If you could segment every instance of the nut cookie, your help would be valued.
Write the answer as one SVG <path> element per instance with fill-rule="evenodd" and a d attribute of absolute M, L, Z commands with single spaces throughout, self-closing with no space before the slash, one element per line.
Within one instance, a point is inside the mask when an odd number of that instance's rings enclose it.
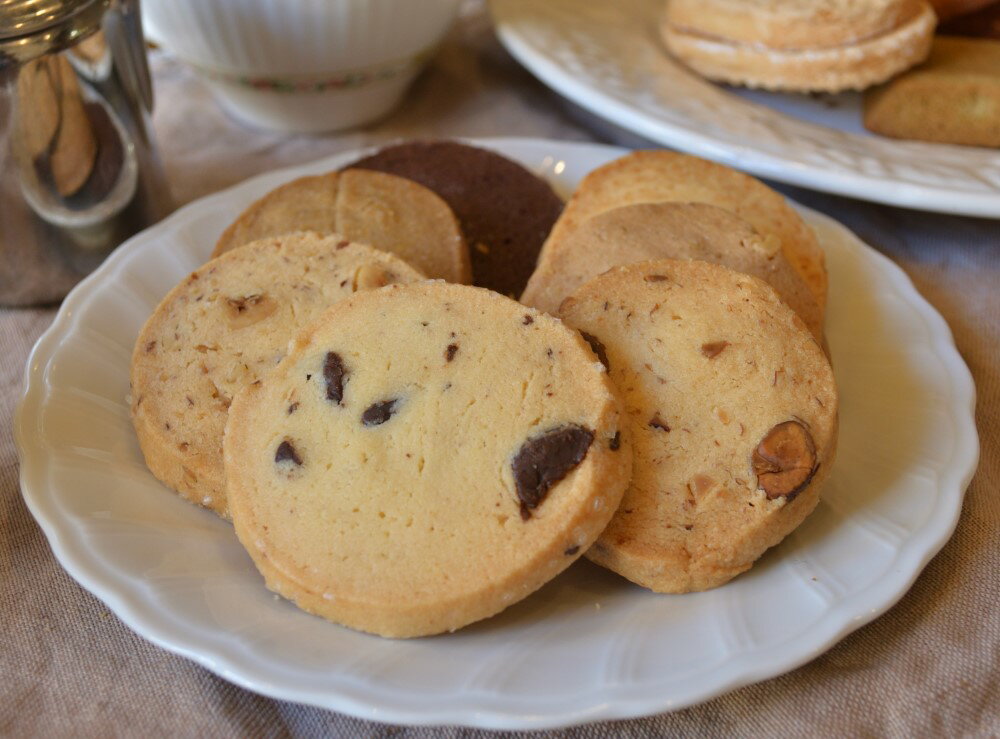
<path fill-rule="evenodd" d="M 562 209 L 563 203 L 547 182 L 518 163 L 494 152 L 455 141 L 416 141 L 386 147 L 350 166 L 387 172 L 409 178 L 433 190 L 449 204 L 458 218 L 469 245 L 474 283 L 514 298 L 521 293 L 534 267 L 541 247 Z"/>
<path fill-rule="evenodd" d="M 231 399 L 242 386 L 256 381 L 282 358 L 291 337 L 331 304 L 359 290 L 397 282 L 415 282 L 424 277 L 396 256 L 334 236 L 301 233 L 258 241 L 212 260 L 187 277 L 165 297 L 139 333 L 131 362 L 131 415 L 146 462 L 153 475 L 187 499 L 228 517 L 223 475 L 222 438 Z"/>
<path fill-rule="evenodd" d="M 572 196 L 542 249 L 538 266 L 544 267 L 552 252 L 560 248 L 563 240 L 590 217 L 616 207 L 646 202 L 702 202 L 729 210 L 747 221 L 761 234 L 778 238 L 785 257 L 813 292 L 822 316 L 825 312 L 827 293 L 827 278 L 824 254 L 813 232 L 781 195 L 753 177 L 716 163 L 684 154 L 657 150 L 634 152 L 593 170 L 582 181 Z M 523 296 L 530 304 L 533 285 L 529 285 Z"/>
<path fill-rule="evenodd" d="M 772 286 L 783 300 L 800 316 L 817 339 L 822 340 L 823 329 L 819 306 L 809 288 L 786 260 L 776 237 L 763 237 L 748 223 L 731 212 L 703 203 L 642 203 L 612 209 L 592 217 L 570 232 L 533 275 L 522 302 L 556 315 L 562 300 L 587 281 L 615 266 L 666 258 L 708 261 L 760 278 Z"/>
<path fill-rule="evenodd" d="M 430 282 L 360 293 L 337 304 L 294 341 L 285 360 L 260 383 L 248 386 L 232 403 L 224 446 L 229 501 L 236 532 L 270 587 L 305 610 L 356 629 L 393 637 L 411 637 L 453 630 L 496 613 L 528 595 L 575 561 L 601 533 L 618 504 L 630 474 L 631 450 L 621 428 L 620 405 L 604 368 L 582 337 L 556 319 L 484 289 Z"/>
<path fill-rule="evenodd" d="M 468 250 L 458 222 L 448 205 L 432 191 L 408 179 L 378 172 L 356 170 L 300 178 L 275 189 L 248 207 L 222 234 L 213 252 L 216 256 L 255 240 L 295 231 L 313 231 L 324 234 L 337 233 L 349 240 L 370 245 L 397 255 L 429 277 L 456 282 L 471 282 L 471 270 Z"/>
<path fill-rule="evenodd" d="M 837 393 L 832 372 L 823 351 L 799 319 L 764 282 L 717 265 L 694 261 L 663 260 L 618 267 L 585 284 L 563 303 L 561 313 L 566 323 L 588 334 L 605 355 L 611 377 L 621 393 L 634 454 L 634 474 L 617 513 L 587 557 L 654 591 L 676 593 L 702 590 L 721 585 L 748 568 L 768 548 L 778 543 L 813 510 L 834 458 L 837 432 Z"/>

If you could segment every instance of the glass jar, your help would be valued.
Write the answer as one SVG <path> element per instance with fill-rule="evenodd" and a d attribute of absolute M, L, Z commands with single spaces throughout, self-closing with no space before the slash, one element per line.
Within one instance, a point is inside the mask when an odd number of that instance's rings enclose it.
<path fill-rule="evenodd" d="M 169 193 L 150 133 L 149 117 L 153 100 L 137 0 L 0 0 L 0 305 L 15 306 L 56 302 L 129 236 L 163 217 L 171 208 Z"/>

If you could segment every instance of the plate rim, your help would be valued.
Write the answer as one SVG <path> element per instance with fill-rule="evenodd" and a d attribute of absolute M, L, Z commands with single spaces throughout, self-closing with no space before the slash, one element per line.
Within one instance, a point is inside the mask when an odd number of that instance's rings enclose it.
<path fill-rule="evenodd" d="M 964 494 L 978 463 L 979 443 L 974 417 L 975 389 L 971 374 L 955 345 L 951 330 L 936 309 L 921 295 L 905 272 L 887 257 L 876 251 L 832 218 L 797 205 L 808 219 L 846 233 L 854 248 L 867 250 L 882 273 L 903 289 L 908 301 L 927 326 L 955 390 L 954 413 L 962 412 L 951 462 L 942 469 L 938 494 L 918 542 L 909 541 L 899 549 L 892 572 L 825 612 L 810 632 L 782 645 L 769 661 L 755 657 L 752 665 L 742 665 L 735 676 L 678 699 L 663 698 L 647 684 L 646 695 L 629 699 L 624 696 L 554 713 L 526 713 L 511 709 L 459 706 L 428 712 L 389 707 L 350 691 L 309 693 L 287 688 L 259 674 L 248 676 L 233 657 L 201 651 L 147 614 L 135 594 L 114 589 L 114 573 L 101 572 L 101 563 L 81 553 L 76 533 L 49 510 L 54 501 L 44 466 L 47 443 L 30 440 L 31 422 L 38 417 L 46 383 L 44 375 L 60 342 L 75 325 L 76 307 L 117 264 L 159 230 L 184 221 L 191 209 L 205 207 L 263 179 L 295 176 L 304 169 L 320 166 L 338 167 L 369 149 L 343 152 L 318 161 L 265 172 L 185 205 L 159 223 L 129 239 L 68 295 L 53 321 L 34 344 L 25 367 L 24 383 L 14 418 L 14 436 L 20 462 L 21 497 L 41 527 L 59 564 L 82 586 L 94 595 L 134 632 L 167 651 L 188 658 L 226 680 L 259 694 L 341 712 L 365 720 L 414 725 L 456 724 L 493 729 L 536 729 L 564 727 L 596 721 L 641 717 L 700 703 L 745 685 L 783 674 L 815 658 L 846 636 L 890 609 L 909 589 L 929 561 L 951 537 L 960 516 Z M 628 149 L 600 144 L 513 137 L 463 140 L 504 153 L 509 147 L 567 152 L 560 157 L 571 157 L 574 150 L 597 150 L 606 155 L 623 155 Z M 792 659 L 781 654 L 792 643 L 807 642 Z M 843 614 L 845 602 L 853 604 L 849 618 Z"/>
<path fill-rule="evenodd" d="M 919 186 L 887 176 L 825 170 L 817 165 L 795 162 L 749 147 L 722 143 L 694 127 L 686 128 L 658 118 L 576 78 L 543 53 L 521 35 L 513 24 L 506 22 L 499 9 L 510 0 L 488 0 L 496 34 L 505 48 L 521 65 L 553 91 L 592 114 L 660 145 L 710 159 L 757 176 L 812 190 L 893 206 L 931 212 L 995 219 L 1000 219 L 1000 187 L 991 192 L 968 192 L 929 185 Z M 923 142 L 886 140 L 886 144 L 921 144 L 929 146 L 953 146 Z M 774 115 L 792 118 L 765 105 L 760 105 Z M 973 146 L 972 151 L 984 149 Z M 813 123 L 818 128 L 828 128 Z"/>

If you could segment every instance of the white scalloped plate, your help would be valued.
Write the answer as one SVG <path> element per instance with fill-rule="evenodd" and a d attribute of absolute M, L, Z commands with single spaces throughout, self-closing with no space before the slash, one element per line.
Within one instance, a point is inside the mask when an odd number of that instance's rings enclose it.
<path fill-rule="evenodd" d="M 657 36 L 657 20 L 666 0 L 490 0 L 498 35 L 511 54 L 548 86 L 591 113 L 653 141 L 776 180 L 813 189 L 905 207 L 1000 219 L 1000 150 L 894 140 L 867 133 L 860 123 L 860 95 L 854 93 L 816 98 L 720 87 L 689 72 L 667 55 Z"/>
<path fill-rule="evenodd" d="M 943 319 L 921 298 L 903 272 L 830 219 L 802 209 L 828 253 L 830 272 L 829 338 L 843 401 L 840 453 L 822 503 L 804 525 L 746 574 L 715 591 L 681 596 L 657 596 L 583 561 L 534 595 L 497 617 L 446 636 L 399 642 L 363 635 L 307 615 L 269 593 L 227 523 L 168 492 L 145 469 L 125 406 L 130 351 L 140 326 L 167 290 L 206 258 L 217 235 L 247 204 L 281 182 L 338 167 L 358 155 L 349 153 L 309 165 L 267 174 L 189 205 L 126 243 L 67 298 L 52 326 L 39 340 L 26 368 L 26 387 L 16 420 L 23 495 L 64 567 L 133 629 L 160 646 L 196 661 L 224 678 L 261 693 L 380 721 L 525 729 L 649 714 L 682 707 L 791 669 L 809 660 L 894 604 L 953 531 L 979 452 L 973 418 L 974 386 Z M 613 147 L 532 140 L 498 139 L 477 142 L 522 162 L 568 192 L 587 171 L 625 153 Z"/>

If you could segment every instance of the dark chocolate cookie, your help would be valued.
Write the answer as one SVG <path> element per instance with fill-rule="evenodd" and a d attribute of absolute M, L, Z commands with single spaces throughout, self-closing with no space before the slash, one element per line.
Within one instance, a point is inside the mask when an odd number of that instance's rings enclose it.
<path fill-rule="evenodd" d="M 452 141 L 407 142 L 387 147 L 347 167 L 375 170 L 408 178 L 432 190 L 446 201 L 458 218 L 470 249 L 474 284 L 511 296 L 519 296 L 533 271 L 542 245 L 562 210 L 563 203 L 547 183 L 520 165 L 491 151 Z"/>

